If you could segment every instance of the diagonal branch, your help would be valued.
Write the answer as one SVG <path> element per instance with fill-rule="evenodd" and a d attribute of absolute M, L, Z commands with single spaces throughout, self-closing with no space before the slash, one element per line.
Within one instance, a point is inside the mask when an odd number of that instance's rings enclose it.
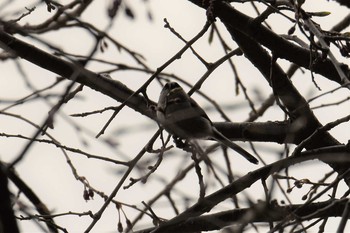
<path fill-rule="evenodd" d="M 47 70 L 66 78 L 73 77 L 71 76 L 75 69 L 80 70 L 75 82 L 83 84 L 91 88 L 112 98 L 121 103 L 125 102 L 128 107 L 156 121 L 156 116 L 154 111 L 147 106 L 156 104 L 150 100 L 147 100 L 140 94 L 135 95 L 133 91 L 119 81 L 113 80 L 96 74 L 86 69 L 78 64 L 71 63 L 58 57 L 41 50 L 6 33 L 0 30 L 0 46 L 6 50 L 11 51 L 18 56 Z M 289 128 L 289 124 L 285 122 L 246 123 L 232 123 L 214 122 L 215 125 L 223 134 L 232 139 L 239 140 L 266 141 L 281 143 L 286 142 Z M 290 143 L 296 143 L 302 139 L 297 137 L 295 138 L 290 138 Z"/>
<path fill-rule="evenodd" d="M 0 31 L 0 47 L 6 50 L 14 53 L 18 56 L 44 69 L 48 70 L 61 76 L 67 78 L 71 77 L 75 70 L 79 70 L 78 75 L 75 81 L 87 86 L 112 98 L 120 102 L 123 102 L 129 98 L 134 92 L 128 88 L 122 83 L 99 75 L 86 69 L 78 64 L 71 63 L 37 48 L 12 36 L 1 30 Z M 148 108 L 146 100 L 140 95 L 136 95 L 128 99 L 127 106 L 155 120 L 155 114 Z"/>
<path fill-rule="evenodd" d="M 249 208 L 242 208 L 218 212 L 219 213 L 205 215 L 198 217 L 189 218 L 179 225 L 177 227 L 178 232 L 195 232 L 219 230 L 234 224 L 243 224 L 242 219 L 245 216 L 253 216 L 255 223 L 267 223 L 272 221 L 275 222 L 281 221 L 287 218 L 290 220 L 304 218 L 307 220 L 320 218 L 337 217 L 341 216 L 348 202 L 347 198 L 343 199 L 326 201 L 325 202 L 311 203 L 307 205 L 300 204 L 281 206 L 268 204 L 264 202 L 261 202 Z M 144 229 L 134 233 L 149 233 L 156 229 L 154 228 Z M 348 220 L 348 216 L 345 220 Z"/>
<path fill-rule="evenodd" d="M 335 153 L 330 152 L 328 148 L 316 152 L 312 151 L 302 152 L 303 156 L 295 157 L 295 156 L 280 160 L 249 173 L 246 175 L 241 177 L 230 184 L 202 199 L 179 215 L 168 221 L 162 224 L 151 233 L 170 232 L 180 232 L 177 227 L 190 218 L 199 216 L 206 212 L 208 212 L 219 203 L 248 188 L 257 181 L 261 179 L 265 179 L 269 176 L 293 165 L 306 161 L 316 159 L 321 159 L 328 162 L 342 161 L 342 162 L 350 160 L 350 153 L 346 146 L 340 146 Z"/>
<path fill-rule="evenodd" d="M 275 62 L 264 48 L 254 39 L 248 36 L 246 32 L 242 32 L 240 28 L 236 26 L 238 22 L 233 22 L 234 14 L 234 9 L 229 5 L 220 1 L 215 1 L 213 11 L 222 21 L 233 38 L 240 47 L 249 61 L 257 68 L 269 83 L 277 97 L 282 101 L 284 106 L 288 111 L 291 116 L 292 124 L 290 128 L 290 137 L 297 137 L 303 140 L 313 133 L 316 130 L 322 126 L 312 111 L 304 98 L 293 85 L 281 67 Z M 337 140 L 328 133 L 324 131 L 317 137 L 313 138 L 305 147 L 307 149 L 312 149 L 340 144 Z M 348 162 L 340 163 L 335 163 L 328 163 L 334 170 L 340 174 L 344 173 L 350 165 Z M 345 181 L 350 185 L 350 177 L 345 177 Z M 273 54 L 275 56 L 281 56 L 281 53 Z M 255 33 L 260 34 L 259 29 Z"/>
<path fill-rule="evenodd" d="M 50 232 L 54 233 L 58 232 L 57 228 L 54 221 L 50 216 L 50 212 L 46 206 L 31 188 L 17 175 L 13 169 L 4 169 L 4 164 L 0 163 L 0 169 L 4 170 L 6 172 L 6 176 L 17 186 L 21 193 L 23 193 L 28 199 L 35 207 L 39 214 L 49 217 L 45 217 L 47 226 L 50 231 Z"/>
<path fill-rule="evenodd" d="M 320 60 L 311 67 L 309 58 L 310 50 L 306 49 L 288 41 L 284 38 L 278 35 L 269 29 L 260 24 L 260 22 L 255 22 L 254 19 L 240 12 L 224 1 L 214 1 L 188 0 L 201 7 L 206 9 L 209 7 L 214 8 L 214 12 L 215 16 L 219 17 L 221 21 L 244 34 L 248 37 L 255 40 L 262 45 L 268 48 L 274 54 L 279 57 L 289 61 L 307 69 L 312 68 L 312 71 L 340 84 L 343 84 L 340 77 L 331 60 L 329 59 Z M 340 67 L 345 74 L 349 77 L 350 73 L 349 67 L 341 62 Z"/>

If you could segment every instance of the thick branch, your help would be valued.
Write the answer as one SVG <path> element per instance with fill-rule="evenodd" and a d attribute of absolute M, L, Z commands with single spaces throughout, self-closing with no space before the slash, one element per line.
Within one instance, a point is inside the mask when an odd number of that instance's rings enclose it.
<path fill-rule="evenodd" d="M 215 127 L 228 138 L 235 141 L 248 141 L 269 142 L 273 142 L 282 144 L 287 143 L 297 144 L 302 138 L 297 137 L 289 137 L 287 136 L 293 132 L 290 131 L 291 127 L 289 122 L 279 122 L 244 122 L 240 123 L 224 122 L 214 122 Z"/>
<path fill-rule="evenodd" d="M 237 22 L 233 20 L 235 10 L 229 5 L 220 1 L 216 1 L 212 9 L 215 14 L 220 18 L 233 38 L 241 48 L 245 55 L 250 61 L 261 73 L 270 84 L 277 98 L 281 100 L 291 116 L 292 124 L 290 137 L 296 137 L 303 140 L 313 133 L 316 130 L 322 126 L 309 107 L 308 103 L 293 85 L 279 65 L 274 61 L 268 53 L 256 40 L 249 36 L 248 37 L 246 32 L 241 32 L 242 28 L 236 27 Z M 309 141 L 305 148 L 312 149 L 341 144 L 326 131 L 321 133 L 316 137 Z M 347 170 L 349 166 L 349 162 L 339 163 L 335 163 L 328 163 L 335 171 L 341 174 Z M 350 177 L 345 177 L 345 180 L 349 185 L 350 181 Z M 278 57 L 282 55 L 279 52 Z M 259 29 L 256 33 L 260 33 Z"/>
<path fill-rule="evenodd" d="M 17 39 L 3 31 L 0 30 L 0 47 L 8 51 L 14 52 L 18 56 L 42 68 L 50 71 L 66 78 L 70 78 L 75 70 L 80 71 L 77 77 L 74 81 L 83 84 L 116 100 L 122 102 L 127 101 L 126 105 L 142 114 L 154 119 L 155 115 L 148 107 L 145 99 L 140 95 L 136 95 L 129 98 L 134 92 L 128 88 L 123 84 L 114 80 L 100 76 L 84 68 L 77 63 L 72 63 L 52 55 L 29 44 Z"/>
<path fill-rule="evenodd" d="M 336 1 L 341 5 L 348 6 L 346 7 L 350 8 L 350 2 L 347 0 L 334 0 Z"/>
<path fill-rule="evenodd" d="M 322 159 L 322 161 L 333 162 L 342 162 L 350 160 L 350 152 L 346 146 L 341 146 L 336 149 L 330 148 L 335 151 L 334 153 L 330 152 L 329 148 L 325 148 L 324 150 L 318 150 L 317 152 L 309 151 L 303 153 L 302 156 L 283 159 L 251 172 L 246 175 L 241 177 L 230 184 L 202 199 L 182 213 L 167 222 L 162 224 L 151 233 L 175 232 L 179 232 L 177 226 L 185 222 L 190 218 L 199 216 L 206 212 L 208 212 L 219 203 L 248 188 L 257 181 L 261 179 L 265 179 L 269 176 L 286 168 L 288 168 L 297 163 L 314 159 Z"/>
<path fill-rule="evenodd" d="M 219 230 L 234 224 L 245 224 L 244 218 L 248 216 L 253 216 L 252 222 L 257 223 L 265 223 L 282 221 L 288 218 L 291 222 L 294 219 L 299 219 L 307 217 L 307 220 L 332 217 L 341 217 L 348 199 L 341 200 L 336 200 L 307 204 L 309 205 L 300 204 L 284 206 L 272 205 L 266 205 L 266 203 L 261 202 L 249 208 L 233 209 L 235 210 L 223 211 L 218 213 L 205 215 L 199 217 L 189 218 L 182 223 L 176 226 L 173 230 L 173 232 L 195 232 Z M 134 233 L 149 233 L 156 229 L 155 227 L 138 231 Z"/>
<path fill-rule="evenodd" d="M 50 232 L 54 233 L 58 232 L 57 227 L 56 229 L 55 224 L 53 218 L 49 217 L 50 215 L 50 212 L 46 206 L 40 199 L 26 183 L 19 177 L 17 175 L 14 171 L 15 170 L 5 168 L 5 165 L 4 167 L 2 163 L 1 165 L 1 169 L 5 169 L 7 177 L 17 186 L 21 193 L 23 193 L 28 199 L 35 207 L 39 214 L 43 215 L 48 217 L 45 217 L 47 227 L 49 228 Z M 7 232 L 11 232 L 13 231 L 9 231 Z"/>
<path fill-rule="evenodd" d="M 8 188 L 8 178 L 6 175 L 5 169 L 6 169 L 3 165 L 1 161 L 0 164 L 0 204 L 1 208 L 0 215 L 0 232 L 6 232 L 19 233 L 19 231 L 14 213 L 13 211 L 11 199 L 11 194 Z"/>
<path fill-rule="evenodd" d="M 285 59 L 307 69 L 310 69 L 310 51 L 293 43 L 288 41 L 262 25 L 258 22 L 255 22 L 254 19 L 238 11 L 223 1 L 214 1 L 188 0 L 199 6 L 206 9 L 209 5 L 204 5 L 205 1 L 215 5 L 215 16 L 219 17 L 225 24 L 229 24 L 234 29 L 239 31 L 249 37 L 266 47 L 274 54 L 281 58 Z M 312 66 L 312 71 L 340 84 L 342 84 L 340 77 L 332 63 L 328 58 L 323 60 L 320 60 Z M 341 67 L 345 74 L 349 77 L 350 72 L 349 67 L 345 64 L 341 64 Z"/>
<path fill-rule="evenodd" d="M 78 77 L 75 81 L 85 85 L 114 99 L 120 102 L 128 101 L 126 102 L 127 106 L 144 115 L 152 119 L 156 120 L 155 112 L 150 109 L 147 105 L 147 102 L 142 95 L 135 95 L 130 97 L 134 92 L 128 88 L 123 84 L 117 81 L 100 76 L 78 65 L 67 61 L 41 50 L 10 35 L 0 30 L 0 47 L 13 52 L 17 55 L 30 62 L 37 65 L 42 68 L 67 78 L 71 77 L 75 69 L 79 69 L 79 73 Z M 238 140 L 265 141 L 281 143 L 287 142 L 292 143 L 298 143 L 301 139 L 297 137 L 293 138 L 288 138 L 289 129 L 290 125 L 285 122 L 248 123 L 228 123 L 216 122 L 215 125 L 223 134 L 232 139 Z M 154 105 L 154 102 L 149 102 L 148 105 Z"/>

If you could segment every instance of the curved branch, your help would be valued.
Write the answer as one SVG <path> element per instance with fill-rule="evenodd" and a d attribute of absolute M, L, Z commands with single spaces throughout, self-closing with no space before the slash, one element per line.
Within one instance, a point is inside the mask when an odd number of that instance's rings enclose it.
<path fill-rule="evenodd" d="M 11 194 L 8 188 L 8 178 L 6 174 L 6 169 L 2 162 L 0 160 L 0 204 L 1 208 L 0 215 L 0 228 L 1 232 L 7 232 L 18 233 L 20 232 L 18 228 L 16 220 L 12 206 L 11 198 Z"/>
<path fill-rule="evenodd" d="M 237 21 L 243 20 L 244 15 L 238 12 L 228 4 L 219 1 L 215 1 L 211 9 L 222 21 L 233 38 L 242 50 L 251 63 L 258 69 L 268 82 L 272 88 L 276 97 L 282 101 L 284 106 L 288 111 L 291 117 L 292 121 L 290 129 L 290 137 L 294 138 L 296 137 L 300 139 L 299 143 L 310 135 L 316 130 L 322 126 L 312 111 L 304 98 L 293 85 L 283 70 L 259 43 L 259 36 L 251 37 L 253 32 L 257 34 L 269 31 L 260 25 L 255 26 L 253 31 L 251 21 L 241 22 L 247 26 L 242 28 Z M 341 144 L 334 138 L 328 132 L 324 131 L 308 143 L 304 148 L 311 149 Z M 343 163 L 328 163 L 334 170 L 340 174 L 344 173 L 348 168 L 350 164 L 348 161 Z M 283 56 L 281 51 L 277 51 L 277 55 L 273 49 L 273 55 L 279 57 Z M 350 185 L 350 177 L 345 177 L 345 181 Z M 237 13 L 243 17 L 235 18 Z M 289 54 L 286 50 L 284 54 Z M 337 75 L 339 74 L 335 71 Z"/>
<path fill-rule="evenodd" d="M 148 101 L 141 95 L 133 95 L 134 92 L 126 86 L 118 81 L 113 80 L 96 74 L 86 69 L 78 64 L 71 63 L 39 49 L 8 34 L 0 30 L 0 47 L 4 48 L 5 50 L 10 51 L 26 60 L 43 68 L 64 77 L 69 78 L 76 68 L 80 71 L 76 82 L 83 84 L 116 100 L 122 103 L 127 100 L 126 105 L 138 112 L 154 120 L 156 120 L 155 112 L 148 106 L 157 104 L 149 100 Z M 265 141 L 281 143 L 287 142 L 286 139 L 290 143 L 296 143 L 302 139 L 297 137 L 293 138 L 287 138 L 290 126 L 288 122 L 243 123 L 232 123 L 214 122 L 215 126 L 226 136 L 232 139 L 239 140 Z"/>
<path fill-rule="evenodd" d="M 48 70 L 66 78 L 70 78 L 75 71 L 78 71 L 78 75 L 76 79 L 72 80 L 87 86 L 112 98 L 120 102 L 127 101 L 126 105 L 142 114 L 154 119 L 155 119 L 155 114 L 149 108 L 145 99 L 140 95 L 136 95 L 129 98 L 134 92 L 118 81 L 113 80 L 99 75 L 86 69 L 77 63 L 71 63 L 37 48 L 12 36 L 1 30 L 0 31 L 0 47 L 6 50 L 14 53 L 18 56 L 44 69 Z"/>
<path fill-rule="evenodd" d="M 75 69 L 79 69 L 79 74 L 76 81 L 108 96 L 122 103 L 127 100 L 126 105 L 132 109 L 156 121 L 155 112 L 149 106 L 157 103 L 145 99 L 142 95 L 133 95 L 133 91 L 119 81 L 113 80 L 96 74 L 77 64 L 69 62 L 39 49 L 0 30 L 0 47 L 12 52 L 26 60 L 43 68 L 64 77 L 69 78 Z M 289 122 L 268 122 L 258 123 L 252 122 L 242 123 L 214 122 L 215 127 L 226 136 L 231 139 L 242 141 L 248 140 L 253 141 L 260 141 L 282 143 L 290 143 L 297 144 L 305 137 L 303 134 L 293 131 Z M 295 137 L 288 137 L 292 132 Z"/>
<path fill-rule="evenodd" d="M 330 148 L 326 148 L 323 150 L 318 150 L 317 152 L 311 151 L 303 152 L 302 156 L 285 158 L 249 173 L 246 175 L 241 177 L 230 184 L 202 199 L 174 218 L 162 224 L 151 233 L 170 232 L 181 232 L 177 227 L 186 221 L 190 218 L 199 216 L 206 212 L 208 212 L 219 203 L 248 188 L 257 181 L 261 179 L 265 179 L 276 172 L 289 167 L 298 163 L 315 159 L 322 159 L 322 161 L 335 162 L 342 162 L 350 160 L 350 153 L 347 146 L 339 146 L 337 149 L 331 148 L 334 152 L 330 152 Z M 348 174 L 350 170 L 348 169 L 344 175 Z M 340 175 L 339 179 L 343 177 Z"/>
<path fill-rule="evenodd" d="M 5 171 L 7 176 L 17 187 L 28 199 L 35 207 L 39 214 L 44 215 L 42 216 L 47 216 L 49 217 L 45 217 L 45 222 L 50 232 L 54 233 L 58 232 L 57 228 L 54 221 L 50 216 L 50 212 L 46 206 L 40 199 L 26 183 L 18 176 L 17 175 L 13 169 L 8 169 L 3 166 L 3 164 L 0 164 L 0 169 L 6 170 Z M 13 231 L 8 231 L 11 232 Z"/>
<path fill-rule="evenodd" d="M 310 53 L 309 49 L 306 49 L 288 41 L 262 25 L 259 23 L 254 21 L 254 19 L 240 12 L 227 3 L 222 1 L 214 1 L 188 0 L 191 2 L 201 7 L 206 9 L 209 7 L 213 8 L 213 6 L 205 5 L 205 2 L 209 2 L 214 5 L 215 16 L 217 16 L 224 24 L 229 25 L 236 30 L 255 40 L 262 45 L 268 48 L 271 52 L 279 57 L 287 60 L 300 66 L 310 70 L 312 67 L 312 71 L 340 84 L 343 84 L 340 77 L 331 60 L 329 59 L 320 60 L 311 67 L 310 66 Z M 344 73 L 349 77 L 350 75 L 350 68 L 345 64 L 341 63 L 340 66 Z"/>
<path fill-rule="evenodd" d="M 243 218 L 246 216 L 253 216 L 254 223 L 265 223 L 281 221 L 287 218 L 291 220 L 296 219 L 307 218 L 307 220 L 320 218 L 337 217 L 341 217 L 346 205 L 349 200 L 347 198 L 339 200 L 333 200 L 322 202 L 307 204 L 309 205 L 300 204 L 281 206 L 268 204 L 264 202 L 261 202 L 249 208 L 243 208 L 219 212 L 218 213 L 205 215 L 198 217 L 189 218 L 177 226 L 177 232 L 197 232 L 219 230 L 234 224 L 244 224 Z M 150 233 L 157 228 L 151 228 L 133 232 L 135 233 Z"/>
<path fill-rule="evenodd" d="M 346 7 L 350 8 L 350 2 L 347 0 L 334 0 L 337 2 L 341 5 L 348 6 Z"/>

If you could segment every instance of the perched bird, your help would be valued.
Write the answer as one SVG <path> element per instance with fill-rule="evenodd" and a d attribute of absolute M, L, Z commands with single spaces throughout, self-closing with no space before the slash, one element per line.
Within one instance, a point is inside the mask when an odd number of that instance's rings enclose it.
<path fill-rule="evenodd" d="M 170 133 L 183 139 L 213 139 L 221 143 L 237 152 L 246 158 L 250 163 L 258 164 L 258 160 L 252 155 L 236 144 L 234 143 L 217 130 L 205 112 L 176 82 L 167 82 L 161 92 L 157 107 L 157 118 L 163 128 Z"/>

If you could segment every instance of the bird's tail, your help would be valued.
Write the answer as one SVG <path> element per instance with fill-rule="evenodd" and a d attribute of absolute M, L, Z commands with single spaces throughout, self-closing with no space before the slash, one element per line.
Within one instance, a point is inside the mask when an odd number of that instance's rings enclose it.
<path fill-rule="evenodd" d="M 232 149 L 240 154 L 244 157 L 250 162 L 256 164 L 260 163 L 259 162 L 256 158 L 241 147 L 238 145 L 234 143 L 226 137 L 215 128 L 213 126 L 214 139 L 222 143 L 226 146 Z"/>

